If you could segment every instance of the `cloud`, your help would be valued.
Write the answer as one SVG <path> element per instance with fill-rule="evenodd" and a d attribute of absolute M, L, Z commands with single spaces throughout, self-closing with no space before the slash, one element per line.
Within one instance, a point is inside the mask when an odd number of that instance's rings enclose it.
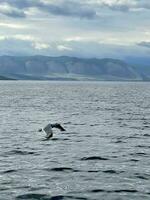
<path fill-rule="evenodd" d="M 90 39 L 88 38 L 79 36 L 75 36 L 73 37 L 68 37 L 63 40 L 66 42 L 78 42 L 81 41 L 79 42 L 85 41 Z"/>
<path fill-rule="evenodd" d="M 0 54 L 3 55 L 31 55 L 33 51 L 35 54 L 34 47 L 33 49 L 30 41 L 28 41 L 18 40 L 14 38 L 8 37 L 0 36 Z"/>
<path fill-rule="evenodd" d="M 4 27 L 16 29 L 22 29 L 26 28 L 26 26 L 21 24 L 14 23 L 0 22 L 0 27 Z"/>
<path fill-rule="evenodd" d="M 72 51 L 72 48 L 62 45 L 58 45 L 57 48 L 59 51 Z"/>
<path fill-rule="evenodd" d="M 138 46 L 147 47 L 145 48 L 150 48 L 150 42 L 143 41 L 139 43 L 137 43 Z"/>
<path fill-rule="evenodd" d="M 36 38 L 32 37 L 34 36 L 28 35 L 24 35 L 19 34 L 11 36 L 7 37 L 9 38 L 12 38 L 17 40 L 30 41 L 36 41 Z"/>
<path fill-rule="evenodd" d="M 147 53 L 149 50 L 149 43 L 145 41 L 150 41 L 149 21 L 150 13 L 148 12 L 150 8 L 150 1 L 146 0 L 0 0 L 0 50 L 1 54 L 6 54 L 8 49 L 12 52 L 25 52 L 33 54 L 60 55 L 82 56 L 93 57 L 114 56 L 122 54 L 133 54 L 137 52 L 136 47 L 140 52 Z M 136 48 L 132 48 L 133 44 Z M 139 41 L 144 41 L 140 43 Z"/>
<path fill-rule="evenodd" d="M 43 8 L 46 10 L 50 13 L 56 15 L 70 16 L 84 18 L 92 19 L 92 18 L 96 17 L 96 11 L 95 11 L 88 6 L 88 5 L 81 3 L 73 1 L 58 1 L 57 3 L 53 4 L 47 4 L 47 6 Z"/>
<path fill-rule="evenodd" d="M 25 11 L 31 8 L 36 8 L 43 12 L 45 12 L 54 15 L 62 16 L 66 16 L 75 17 L 92 19 L 93 18 L 96 16 L 96 11 L 88 5 L 85 3 L 79 1 L 69 0 L 53 0 L 49 1 L 43 0 L 2 0 L 2 3 L 5 4 L 5 7 L 10 7 L 8 8 L 12 11 L 10 12 L 2 12 L 2 14 L 13 17 L 25 17 L 26 13 Z"/>
<path fill-rule="evenodd" d="M 96 3 L 102 6 L 106 7 L 112 10 L 120 11 L 124 12 L 128 11 L 132 8 L 137 6 L 136 0 L 131 0 L 133 1 L 129 0 L 99 0 L 95 2 L 98 2 Z"/>
<path fill-rule="evenodd" d="M 0 41 L 2 41 L 6 39 L 7 38 L 3 35 L 0 35 Z"/>
<path fill-rule="evenodd" d="M 59 16 L 74 17 L 90 19 L 93 19 L 97 17 L 101 17 L 99 15 L 101 12 L 103 8 L 107 8 L 113 11 L 119 11 L 123 12 L 134 11 L 140 11 L 144 9 L 150 9 L 150 2 L 146 0 L 1 0 L 0 11 L 0 13 L 6 15 L 10 17 L 18 17 L 22 18 L 27 16 L 28 12 L 31 8 L 35 8 L 44 13 L 47 13 L 53 15 Z"/>
<path fill-rule="evenodd" d="M 25 44 L 26 47 L 27 43 L 29 47 L 30 45 L 30 49 L 32 46 L 35 50 L 39 50 L 46 49 L 50 48 L 50 45 L 45 43 L 34 37 L 30 35 L 21 35 L 17 34 L 19 35 L 8 36 L 0 35 L 0 43 L 9 43 L 9 42 L 14 44 L 16 43 L 15 48 L 17 49 L 18 47 L 19 50 L 19 47 L 16 45 L 19 44 Z M 20 49 L 21 50 L 22 52 L 22 49 Z M 17 46 L 17 48 L 16 47 Z"/>
<path fill-rule="evenodd" d="M 96 8 L 102 7 L 108 8 L 114 11 L 118 11 L 125 12 L 132 11 L 130 12 L 135 11 L 133 12 L 138 11 L 140 11 L 144 9 L 150 9 L 150 1 L 146 0 L 87 0 L 86 2 L 90 4 L 91 4 L 91 6 L 95 4 L 95 8 L 98 9 Z M 96 6 L 97 4 L 97 7 Z"/>
<path fill-rule="evenodd" d="M 145 48 L 141 48 L 140 44 L 139 46 L 129 44 L 128 46 L 123 44 L 114 44 L 116 43 L 109 44 L 102 41 L 101 43 L 93 40 L 84 40 L 84 42 L 78 41 L 73 40 L 67 41 L 62 40 L 55 42 L 46 42 L 30 35 L 23 35 L 20 34 L 16 35 L 10 35 L 6 36 L 4 35 L 0 35 L 0 55 L 36 55 L 36 54 L 52 56 L 60 56 L 62 55 L 80 57 L 88 57 L 86 58 L 93 57 L 101 58 L 108 57 L 124 59 L 127 56 L 145 56 L 149 55 L 149 53 Z M 146 45 L 150 45 L 150 43 Z"/>
<path fill-rule="evenodd" d="M 37 39 L 38 38 L 33 38 L 32 36 L 28 35 L 18 35 L 10 36 L 0 35 L 0 55 L 19 55 L 23 56 L 28 55 L 35 55 L 40 54 L 38 55 L 56 56 L 61 56 L 63 51 L 64 56 L 69 54 L 67 53 L 72 51 L 72 48 L 62 44 L 56 44 L 58 43 L 52 44 L 46 43 Z"/>
<path fill-rule="evenodd" d="M 16 18 L 24 18 L 25 17 L 25 13 L 20 10 L 17 8 L 11 6 L 11 5 L 3 3 L 3 4 L 0 5 L 0 14 L 7 15 L 5 16 Z"/>
<path fill-rule="evenodd" d="M 38 50 L 47 49 L 51 46 L 48 44 L 38 42 L 34 42 L 36 43 L 33 43 L 33 47 Z"/>

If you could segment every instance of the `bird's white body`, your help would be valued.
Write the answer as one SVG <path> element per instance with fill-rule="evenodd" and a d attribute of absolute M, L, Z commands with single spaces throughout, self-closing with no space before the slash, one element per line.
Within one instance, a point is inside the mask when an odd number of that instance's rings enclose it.
<path fill-rule="evenodd" d="M 43 129 L 43 130 L 46 134 L 46 138 L 52 137 L 53 135 L 52 127 L 51 124 L 46 125 Z"/>

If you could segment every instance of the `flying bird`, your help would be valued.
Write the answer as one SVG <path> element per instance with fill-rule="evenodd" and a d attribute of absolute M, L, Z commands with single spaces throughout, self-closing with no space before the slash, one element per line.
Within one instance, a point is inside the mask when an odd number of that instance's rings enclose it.
<path fill-rule="evenodd" d="M 58 123 L 56 123 L 52 124 L 50 123 L 43 128 L 38 130 L 40 132 L 44 131 L 46 134 L 46 139 L 51 139 L 49 138 L 53 137 L 53 132 L 52 128 L 56 128 L 60 130 L 61 131 L 65 131 L 65 129 Z"/>

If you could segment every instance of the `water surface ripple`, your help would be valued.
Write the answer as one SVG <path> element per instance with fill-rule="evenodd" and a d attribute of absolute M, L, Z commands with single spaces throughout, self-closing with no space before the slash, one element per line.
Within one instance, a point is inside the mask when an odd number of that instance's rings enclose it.
<path fill-rule="evenodd" d="M 63 199 L 70 200 L 135 200 L 150 200 L 150 91 L 150 83 L 91 82 L 49 82 L 27 81 L 1 81 L 0 84 L 0 157 L 0 200 L 59 200 Z M 44 134 L 37 132 L 37 130 L 50 122 L 62 122 L 67 131 L 62 134 L 56 131 L 52 140 L 44 141 Z"/>

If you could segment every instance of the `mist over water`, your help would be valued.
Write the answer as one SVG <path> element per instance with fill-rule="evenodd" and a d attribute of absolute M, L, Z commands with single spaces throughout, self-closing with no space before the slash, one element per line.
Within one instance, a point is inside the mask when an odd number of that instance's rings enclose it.
<path fill-rule="evenodd" d="M 50 200 L 70 199 L 95 200 L 128 200 L 126 199 L 146 200 L 150 200 L 150 93 L 150 83 L 104 82 L 49 82 L 27 81 L 1 81 L 0 84 L 0 182 L 0 200 L 19 200 L 23 199 Z M 49 123 L 61 122 L 67 131 L 63 133 L 55 130 L 53 140 L 44 141 L 45 134 L 36 131 Z"/>

